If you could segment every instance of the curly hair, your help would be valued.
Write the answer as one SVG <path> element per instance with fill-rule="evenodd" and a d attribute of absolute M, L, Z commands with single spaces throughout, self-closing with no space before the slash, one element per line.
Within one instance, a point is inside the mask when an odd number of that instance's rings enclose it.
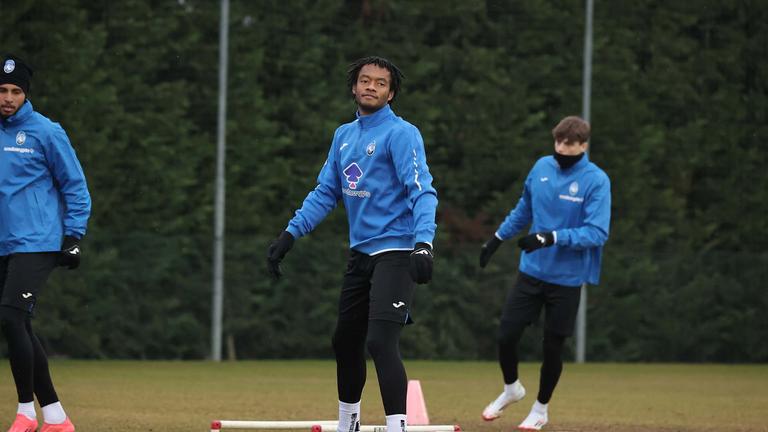
<path fill-rule="evenodd" d="M 393 97 L 389 104 L 393 103 L 399 91 L 404 76 L 398 67 L 388 60 L 382 57 L 376 56 L 368 56 L 359 59 L 349 65 L 347 72 L 347 88 L 352 89 L 357 81 L 359 73 L 363 66 L 372 64 L 388 70 L 391 75 L 390 89 L 393 93 Z"/>

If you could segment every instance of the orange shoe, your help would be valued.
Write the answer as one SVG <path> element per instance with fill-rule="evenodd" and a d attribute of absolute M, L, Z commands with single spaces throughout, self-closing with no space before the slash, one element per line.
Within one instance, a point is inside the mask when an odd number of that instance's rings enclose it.
<path fill-rule="evenodd" d="M 35 432 L 37 428 L 38 424 L 37 419 L 31 419 L 26 416 L 22 414 L 17 414 L 15 420 L 7 432 Z"/>
<path fill-rule="evenodd" d="M 40 432 L 74 432 L 75 428 L 73 424 L 67 416 L 64 423 L 58 424 L 51 424 L 44 422 Z"/>

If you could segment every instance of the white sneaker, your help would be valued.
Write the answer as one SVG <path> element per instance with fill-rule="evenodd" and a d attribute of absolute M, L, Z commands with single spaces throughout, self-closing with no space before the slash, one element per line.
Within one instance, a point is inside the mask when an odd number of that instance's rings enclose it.
<path fill-rule="evenodd" d="M 537 431 L 541 430 L 544 425 L 548 423 L 548 417 L 546 409 L 542 411 L 541 410 L 537 410 L 535 406 L 531 410 L 529 414 L 525 419 L 518 427 L 519 430 L 524 431 Z"/>
<path fill-rule="evenodd" d="M 486 421 L 491 421 L 499 418 L 503 410 L 510 404 L 521 400 L 525 395 L 525 389 L 519 380 L 511 385 L 510 390 L 512 391 L 504 391 L 492 402 L 485 408 L 482 414 L 482 418 Z"/>

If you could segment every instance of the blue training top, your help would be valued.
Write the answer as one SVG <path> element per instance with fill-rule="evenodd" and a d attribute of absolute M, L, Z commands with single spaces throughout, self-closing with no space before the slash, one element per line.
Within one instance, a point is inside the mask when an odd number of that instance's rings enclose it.
<path fill-rule="evenodd" d="M 27 100 L 14 115 L 4 118 L 0 123 L 0 256 L 21 252 L 60 251 L 64 235 L 80 238 L 85 234 L 91 208 L 91 200 L 82 168 L 65 132 L 59 124 L 34 111 L 31 101 Z"/>
<path fill-rule="evenodd" d="M 314 229 L 342 199 L 346 209 L 349 225 L 350 248 L 371 255 L 394 250 L 412 250 L 416 242 L 432 243 L 436 231 L 435 217 L 437 197 L 426 161 L 423 141 L 418 128 L 397 116 L 387 104 L 376 113 L 358 118 L 337 128 L 326 161 L 317 178 L 317 186 L 306 198 L 285 229 L 298 239 Z"/>
<path fill-rule="evenodd" d="M 554 231 L 556 243 L 551 247 L 539 249 L 529 253 L 521 252 L 519 271 L 549 283 L 570 286 L 579 286 L 584 283 L 598 284 L 599 280 L 603 245 L 607 240 L 609 232 L 611 204 L 610 181 L 606 173 L 589 160 L 586 153 L 583 158 L 573 166 L 565 170 L 561 169 L 553 156 L 546 156 L 537 161 L 526 179 L 522 196 L 517 205 L 509 214 L 496 233 L 497 238 L 504 240 L 511 238 L 531 222 L 529 233 Z"/>

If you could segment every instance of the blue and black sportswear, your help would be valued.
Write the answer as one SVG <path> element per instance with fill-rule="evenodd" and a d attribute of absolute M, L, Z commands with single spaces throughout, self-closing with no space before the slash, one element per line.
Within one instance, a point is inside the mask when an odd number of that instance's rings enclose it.
<path fill-rule="evenodd" d="M 0 121 L 0 256 L 18 253 L 57 251 L 61 249 L 64 236 L 83 238 L 91 209 L 91 200 L 82 168 L 65 132 L 59 124 L 34 111 L 32 104 L 27 100 L 15 114 Z"/>
<path fill-rule="evenodd" d="M 423 140 L 417 128 L 398 116 L 386 105 L 378 111 L 341 126 L 336 130 L 327 159 L 318 176 L 316 189 L 310 192 L 285 229 L 297 238 L 308 234 L 332 211 L 341 199 L 346 209 L 349 225 L 350 248 L 369 255 L 398 250 L 413 250 L 416 243 L 432 244 L 436 229 L 435 218 L 437 196 L 426 161 Z"/>
<path fill-rule="evenodd" d="M 611 200 L 609 177 L 601 169 L 591 162 L 586 155 L 571 168 L 561 169 L 553 156 L 543 157 L 536 162 L 526 179 L 522 196 L 517 205 L 509 214 L 495 234 L 499 240 L 508 240 L 530 223 L 529 233 L 554 232 L 555 242 L 553 246 L 536 250 L 530 253 L 521 253 L 519 268 L 521 272 L 548 283 L 567 286 L 579 286 L 584 283 L 597 284 L 599 280 L 603 246 L 609 235 Z"/>

